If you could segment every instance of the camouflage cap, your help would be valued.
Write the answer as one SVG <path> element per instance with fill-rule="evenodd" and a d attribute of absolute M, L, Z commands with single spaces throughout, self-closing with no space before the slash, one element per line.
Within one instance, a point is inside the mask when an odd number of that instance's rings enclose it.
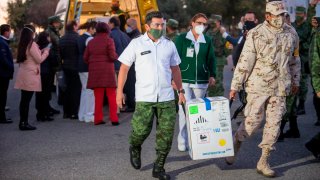
<path fill-rule="evenodd" d="M 222 16 L 220 15 L 212 14 L 210 18 L 211 19 L 213 20 L 211 21 L 217 21 L 215 20 L 221 21 L 222 20 Z"/>
<path fill-rule="evenodd" d="M 169 27 L 176 28 L 178 28 L 179 24 L 179 22 L 177 20 L 173 19 L 168 19 L 167 24 L 165 24 Z"/>
<path fill-rule="evenodd" d="M 51 24 L 55 22 L 60 22 L 61 24 L 62 21 L 59 16 L 52 16 L 48 18 L 48 23 Z"/>
<path fill-rule="evenodd" d="M 295 10 L 296 13 L 306 13 L 306 8 L 302 6 L 297 6 Z"/>
<path fill-rule="evenodd" d="M 266 5 L 266 12 L 268 12 L 274 15 L 278 15 L 283 13 L 287 13 L 288 12 L 285 8 L 285 6 L 283 2 L 281 1 L 271 1 L 273 2 L 268 2 Z"/>

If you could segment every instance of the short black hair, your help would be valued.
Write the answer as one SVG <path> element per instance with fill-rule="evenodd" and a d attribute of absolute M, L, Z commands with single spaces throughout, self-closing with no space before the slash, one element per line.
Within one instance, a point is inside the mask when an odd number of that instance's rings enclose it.
<path fill-rule="evenodd" d="M 74 20 L 70 21 L 69 21 L 66 26 L 66 31 L 74 31 L 74 29 L 75 31 L 74 26 L 77 25 L 77 22 Z"/>
<path fill-rule="evenodd" d="M 244 14 L 253 14 L 255 17 L 256 20 L 256 13 L 253 11 L 248 11 Z"/>
<path fill-rule="evenodd" d="M 0 27 L 1 35 L 4 35 L 4 33 L 10 31 L 11 28 L 10 25 L 6 24 L 2 24 Z"/>
<path fill-rule="evenodd" d="M 109 24 L 110 23 L 114 24 L 115 27 L 120 27 L 120 21 L 119 17 L 114 16 L 109 20 Z"/>
<path fill-rule="evenodd" d="M 152 23 L 152 18 L 164 18 L 163 14 L 159 11 L 153 11 L 147 14 L 145 19 L 145 23 L 150 25 L 151 21 Z"/>

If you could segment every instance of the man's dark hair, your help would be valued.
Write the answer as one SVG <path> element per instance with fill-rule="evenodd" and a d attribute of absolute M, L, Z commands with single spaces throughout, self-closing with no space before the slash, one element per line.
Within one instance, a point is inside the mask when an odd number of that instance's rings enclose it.
<path fill-rule="evenodd" d="M 11 28 L 10 25 L 6 24 L 2 24 L 0 27 L 1 35 L 4 35 L 5 32 L 10 31 Z"/>
<path fill-rule="evenodd" d="M 255 18 L 256 20 L 257 18 L 255 17 L 257 17 L 255 12 L 253 11 L 248 11 L 244 14 L 253 14 Z"/>
<path fill-rule="evenodd" d="M 146 24 L 150 25 L 152 21 L 152 18 L 164 18 L 163 14 L 161 12 L 157 11 L 152 11 L 154 12 L 151 12 L 146 15 L 145 22 Z"/>
<path fill-rule="evenodd" d="M 120 19 L 117 17 L 116 16 L 112 17 L 109 21 L 109 23 L 115 24 L 113 25 L 116 27 L 120 27 Z"/>
<path fill-rule="evenodd" d="M 75 20 L 71 20 L 73 21 L 68 22 L 66 26 L 66 31 L 74 31 L 74 29 L 75 31 L 74 26 L 78 24 L 77 23 Z"/>

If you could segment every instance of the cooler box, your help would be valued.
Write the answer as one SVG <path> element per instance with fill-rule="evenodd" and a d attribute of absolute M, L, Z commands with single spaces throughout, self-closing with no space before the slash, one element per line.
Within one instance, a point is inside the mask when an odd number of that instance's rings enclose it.
<path fill-rule="evenodd" d="M 232 133 L 232 128 L 231 124 L 230 115 L 229 100 L 224 97 L 209 97 L 207 98 L 200 98 L 191 100 L 187 102 L 186 107 L 186 111 L 187 127 L 189 142 L 189 154 L 193 160 L 213 158 L 218 158 L 232 156 L 234 155 L 234 151 Z"/>

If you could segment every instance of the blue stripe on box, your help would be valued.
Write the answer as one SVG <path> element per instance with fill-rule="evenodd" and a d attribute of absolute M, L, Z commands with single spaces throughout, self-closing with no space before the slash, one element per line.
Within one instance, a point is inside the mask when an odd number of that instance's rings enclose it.
<path fill-rule="evenodd" d="M 210 100 L 206 98 L 201 98 L 204 100 L 206 108 L 207 111 L 211 110 L 211 104 Z"/>

